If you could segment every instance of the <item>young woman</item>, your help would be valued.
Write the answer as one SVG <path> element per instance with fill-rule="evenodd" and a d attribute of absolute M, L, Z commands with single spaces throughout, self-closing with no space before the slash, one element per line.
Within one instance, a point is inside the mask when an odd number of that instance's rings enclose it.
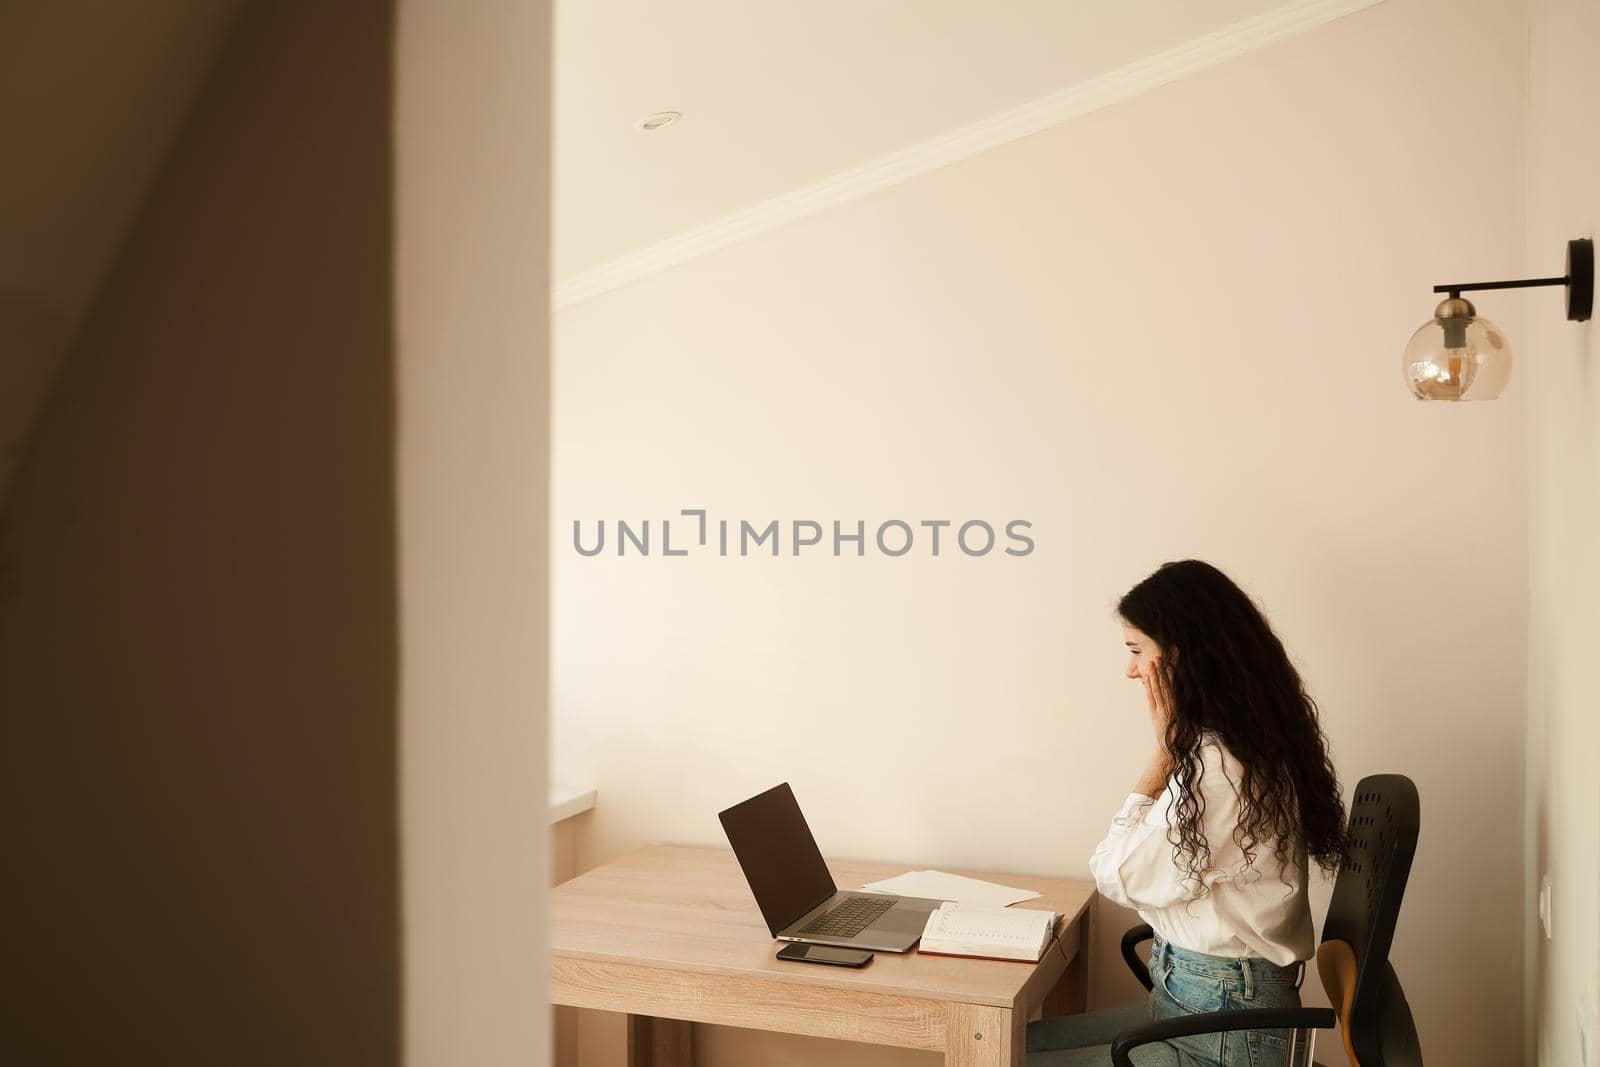
<path fill-rule="evenodd" d="M 1150 969 L 1154 987 L 1147 1002 L 1089 1014 L 1040 1020 L 1027 1028 L 1028 1067 L 1085 1067 L 1109 1063 L 1109 1042 L 1118 1031 L 1149 1020 L 1210 1011 L 1297 1006 L 1304 962 L 1314 955 L 1314 931 L 1307 898 L 1308 858 L 1329 874 L 1337 870 L 1344 848 L 1346 814 L 1313 701 L 1277 637 L 1248 595 L 1213 565 L 1191 560 L 1166 564 L 1125 594 L 1118 607 L 1130 656 L 1126 674 L 1144 686 L 1154 736 L 1153 754 L 1090 862 L 1100 894 L 1134 910 L 1155 930 Z M 1286 1031 L 1241 1031 L 1183 1038 L 1134 1050 L 1135 1063 L 1189 1067 L 1277 1067 L 1287 1061 Z"/>

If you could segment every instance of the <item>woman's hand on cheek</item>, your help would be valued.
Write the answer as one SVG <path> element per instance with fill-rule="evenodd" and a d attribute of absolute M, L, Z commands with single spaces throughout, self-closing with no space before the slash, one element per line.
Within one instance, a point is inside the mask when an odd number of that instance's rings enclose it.
<path fill-rule="evenodd" d="M 1172 704 L 1170 674 L 1164 662 L 1159 658 L 1151 661 L 1147 668 L 1141 670 L 1140 675 L 1145 688 L 1148 708 L 1157 745 L 1164 750 L 1168 726 L 1172 715 Z"/>
<path fill-rule="evenodd" d="M 1172 713 L 1170 673 L 1160 659 L 1155 659 L 1139 671 L 1145 689 L 1155 744 L 1153 753 L 1135 788 L 1135 792 L 1152 797 L 1160 796 L 1171 773 L 1171 762 L 1167 747 L 1167 732 Z"/>

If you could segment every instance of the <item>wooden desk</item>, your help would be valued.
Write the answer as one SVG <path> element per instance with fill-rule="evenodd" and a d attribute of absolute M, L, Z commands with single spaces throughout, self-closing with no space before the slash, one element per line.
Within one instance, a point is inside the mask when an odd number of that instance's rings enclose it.
<path fill-rule="evenodd" d="M 1064 913 L 1060 944 L 1073 958 L 1069 964 L 1053 945 L 1038 964 L 881 952 L 862 970 L 777 961 L 774 944 L 731 850 L 683 846 L 649 846 L 573 879 L 551 891 L 552 999 L 556 1004 L 628 1013 L 629 1067 L 686 1067 L 691 1062 L 690 1021 L 943 1051 L 947 1065 L 1009 1067 L 1023 1063 L 1023 1027 L 1037 1006 L 1049 1016 L 1084 1010 L 1091 883 L 1016 874 L 959 873 L 1034 889 L 1042 897 L 1019 904 Z M 903 872 L 904 865 L 828 861 L 841 890 Z"/>

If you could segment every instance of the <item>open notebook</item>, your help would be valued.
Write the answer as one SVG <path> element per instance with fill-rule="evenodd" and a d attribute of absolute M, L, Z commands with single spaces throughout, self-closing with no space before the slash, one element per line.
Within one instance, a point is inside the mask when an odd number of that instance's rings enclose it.
<path fill-rule="evenodd" d="M 921 953 L 978 957 L 1029 962 L 1038 962 L 1051 940 L 1059 914 L 1043 910 L 977 906 L 946 902 L 930 914 L 918 948 Z"/>

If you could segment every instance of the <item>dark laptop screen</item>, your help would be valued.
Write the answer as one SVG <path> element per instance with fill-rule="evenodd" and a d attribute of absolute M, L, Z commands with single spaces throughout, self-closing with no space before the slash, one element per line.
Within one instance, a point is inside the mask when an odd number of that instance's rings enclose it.
<path fill-rule="evenodd" d="M 787 782 L 721 812 L 719 818 L 771 933 L 775 934 L 835 893 L 836 886 Z"/>

